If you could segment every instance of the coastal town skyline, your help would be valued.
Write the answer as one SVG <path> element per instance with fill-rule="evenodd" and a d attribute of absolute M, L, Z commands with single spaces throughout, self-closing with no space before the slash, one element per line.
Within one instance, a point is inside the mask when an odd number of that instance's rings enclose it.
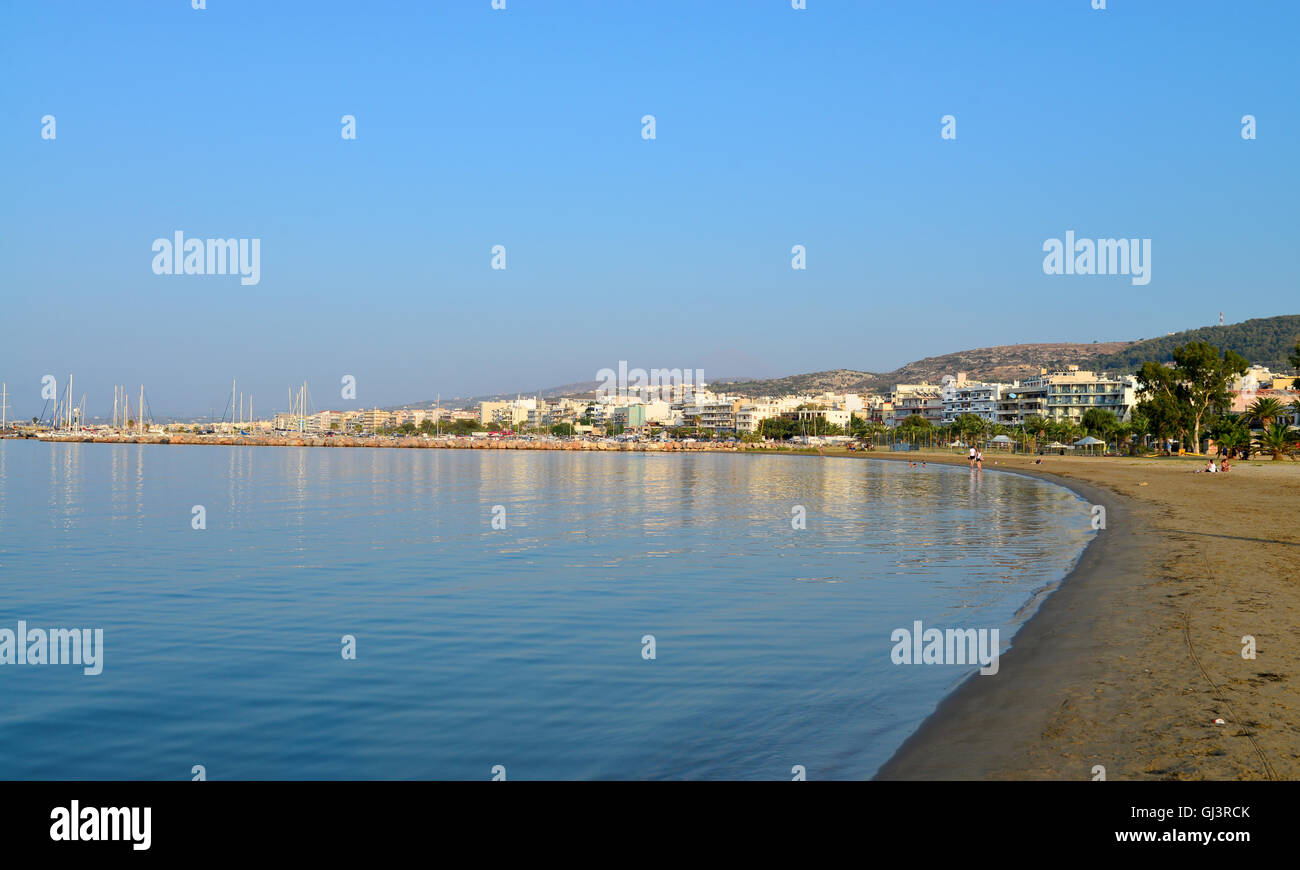
<path fill-rule="evenodd" d="M 1001 436 L 1074 438 L 1101 435 L 1119 449 L 1122 441 L 1174 434 L 1144 419 L 1158 407 L 1154 376 L 1145 365 L 1136 375 L 1093 370 L 1072 363 L 1056 364 L 1012 381 L 968 376 L 966 371 L 875 389 L 728 392 L 744 384 L 711 386 L 700 371 L 673 369 L 630 369 L 621 361 L 618 370 L 602 369 L 594 389 L 556 394 L 441 402 L 409 403 L 395 408 L 340 410 L 314 404 L 306 381 L 288 397 L 289 410 L 257 415 L 252 396 L 244 396 L 235 380 L 222 415 L 188 421 L 155 417 L 141 390 L 133 413 L 130 393 L 124 386 L 115 387 L 111 419 L 88 416 L 68 383 L 60 400 L 53 391 L 42 416 L 31 420 L 8 418 L 7 384 L 0 402 L 8 425 L 42 437 L 126 437 L 181 434 L 291 437 L 366 436 L 553 436 L 668 440 L 698 435 L 716 439 L 785 440 L 841 446 L 895 432 L 908 437 L 942 434 L 959 438 Z M 1232 367 L 1223 385 L 1223 411 L 1247 420 L 1272 417 L 1286 427 L 1300 424 L 1300 344 L 1298 340 L 1279 373 L 1227 350 L 1224 359 Z M 343 395 L 356 385 L 345 375 Z M 1219 355 L 1213 345 L 1201 344 L 1208 354 Z M 1198 345 L 1194 343 L 1181 347 L 1174 357 Z"/>
<path fill-rule="evenodd" d="M 593 378 L 542 387 L 516 388 L 469 396 L 442 393 L 434 384 L 424 390 L 430 397 L 392 402 L 360 401 L 357 377 L 351 374 L 290 382 L 276 393 L 258 395 L 241 376 L 226 382 L 220 398 L 210 403 L 206 413 L 195 407 L 179 411 L 174 397 L 159 397 L 143 383 L 132 387 L 112 382 L 110 400 L 97 394 L 104 389 L 105 373 L 98 372 L 85 379 L 74 373 L 43 375 L 35 386 L 1 378 L 6 383 L 3 413 L 6 419 L 23 421 L 52 419 L 57 405 L 74 410 L 85 423 L 100 425 L 134 402 L 146 401 L 146 419 L 160 423 L 199 422 L 271 421 L 278 415 L 299 415 L 305 406 L 313 414 L 325 411 L 345 414 L 349 420 L 367 412 L 440 408 L 448 412 L 475 408 L 484 402 L 510 399 L 540 400 L 609 395 L 612 381 L 600 379 L 619 375 L 620 392 L 627 393 L 627 373 L 639 371 L 643 381 L 649 376 L 656 385 L 681 382 L 683 370 L 688 384 L 694 372 L 696 386 L 722 384 L 722 389 L 708 391 L 710 395 L 732 393 L 741 398 L 806 396 L 819 393 L 834 393 L 835 389 L 754 391 L 746 385 L 773 383 L 766 379 L 732 376 L 707 376 L 703 369 L 630 365 L 628 360 L 618 360 L 593 372 Z M 1026 376 L 1074 367 L 1087 371 L 1096 368 L 1088 357 L 1074 356 L 1067 349 L 1064 357 L 1050 364 L 1020 365 Z M 1028 342 L 1007 346 L 970 348 L 945 354 L 940 360 L 999 349 L 1010 353 L 1032 348 L 1084 348 L 1084 344 Z M 938 389 L 945 376 L 956 379 L 981 366 L 970 359 L 939 369 L 932 385 L 926 377 L 897 377 L 894 382 L 918 382 Z M 878 374 L 883 386 L 877 389 L 841 390 L 866 396 L 892 392 L 888 372 Z M 1134 372 L 1104 365 L 1098 374 L 1131 377 Z M 977 372 L 971 380 L 1011 385 L 1020 379 L 979 377 Z M 1091 342 L 1095 345 L 1137 345 L 1144 339 L 1113 342 Z M 915 359 L 892 371 L 899 374 L 924 361 Z M 77 377 L 75 392 L 69 394 L 66 376 Z M 871 374 L 863 370 L 842 368 L 832 371 Z M 266 383 L 266 376 L 252 378 L 256 384 Z M 1167 332 L 1165 337 L 1192 333 Z M 810 379 L 823 372 L 802 374 Z M 1227 324 L 1236 328 L 1251 324 Z M 294 398 L 300 389 L 307 393 Z M 1218 326 L 1224 326 L 1222 312 Z M 1267 366 L 1255 368 L 1267 373 Z"/>

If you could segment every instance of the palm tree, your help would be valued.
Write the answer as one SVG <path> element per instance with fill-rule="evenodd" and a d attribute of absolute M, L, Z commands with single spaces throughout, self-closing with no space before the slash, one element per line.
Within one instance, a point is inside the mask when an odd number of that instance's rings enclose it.
<path fill-rule="evenodd" d="M 1252 418 L 1260 421 L 1262 428 L 1268 429 L 1285 410 L 1281 402 L 1274 398 L 1259 398 L 1246 410 Z"/>
<path fill-rule="evenodd" d="M 1134 424 L 1127 422 L 1120 422 L 1114 429 L 1112 434 L 1115 440 L 1116 453 L 1120 452 L 1121 448 L 1125 448 L 1131 455 L 1131 441 L 1135 432 Z"/>
<path fill-rule="evenodd" d="M 1210 429 L 1211 436 L 1221 452 L 1244 451 L 1247 457 L 1251 443 L 1251 433 L 1246 415 L 1225 414 L 1213 423 Z"/>
<path fill-rule="evenodd" d="M 1298 424 L 1300 424 L 1300 398 L 1298 398 L 1289 405 L 1290 411 L 1295 418 Z"/>
<path fill-rule="evenodd" d="M 1294 448 L 1295 436 L 1286 424 L 1280 423 L 1274 423 L 1258 435 L 1255 440 L 1261 451 L 1271 453 L 1273 460 L 1281 459 L 1286 453 Z"/>

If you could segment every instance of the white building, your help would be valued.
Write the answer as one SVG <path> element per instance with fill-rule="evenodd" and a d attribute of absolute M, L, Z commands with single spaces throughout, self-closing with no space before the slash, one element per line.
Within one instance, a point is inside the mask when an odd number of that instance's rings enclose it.
<path fill-rule="evenodd" d="M 968 414 L 976 416 L 990 423 L 997 423 L 998 403 L 1009 386 L 1004 384 L 967 381 L 965 372 L 959 372 L 955 378 L 945 378 L 941 392 L 942 410 L 942 423 L 950 424 L 960 417 Z"/>

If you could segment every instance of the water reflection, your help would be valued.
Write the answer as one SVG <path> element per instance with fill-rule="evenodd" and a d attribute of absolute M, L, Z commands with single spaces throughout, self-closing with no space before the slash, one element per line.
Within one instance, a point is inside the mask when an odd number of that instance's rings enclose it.
<path fill-rule="evenodd" d="M 926 623 L 1013 628 L 1034 591 L 1062 577 L 1090 536 L 1088 505 L 1062 488 L 1007 473 L 856 459 L 743 455 L 20 444 L 0 441 L 0 611 L 110 626 L 114 661 L 88 693 L 50 677 L 24 690 L 22 704 L 0 706 L 0 776 L 169 777 L 192 762 L 175 757 L 201 744 L 232 778 L 482 777 L 478 758 L 506 746 L 533 777 L 772 777 L 770 761 L 793 753 L 824 777 L 866 777 L 963 674 L 960 670 L 898 670 L 889 660 L 889 631 L 918 619 Z M 363 638 L 358 668 L 339 670 L 336 643 L 343 632 Z M 662 658 L 650 666 L 639 657 L 639 638 L 656 634 Z M 192 504 L 209 505 L 207 531 L 189 529 Z M 491 529 L 491 506 L 507 509 L 507 529 Z M 791 507 L 806 509 L 807 528 L 791 528 Z M 330 715 L 343 697 L 356 714 Z"/>

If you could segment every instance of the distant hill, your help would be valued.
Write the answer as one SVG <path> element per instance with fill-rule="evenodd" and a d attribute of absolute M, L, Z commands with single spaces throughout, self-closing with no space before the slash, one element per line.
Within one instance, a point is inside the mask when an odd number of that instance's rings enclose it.
<path fill-rule="evenodd" d="M 1276 372 L 1291 372 L 1287 357 L 1300 337 L 1300 315 L 1284 315 L 1183 331 L 1159 338 L 1085 343 L 1042 343 L 1007 345 L 972 349 L 918 360 L 888 372 L 879 373 L 843 368 L 771 379 L 730 378 L 708 382 L 711 389 L 745 397 L 769 395 L 884 392 L 897 383 L 940 382 L 942 376 L 965 372 L 969 379 L 1008 382 L 1037 374 L 1041 368 L 1052 369 L 1072 365 L 1118 374 L 1134 373 L 1146 360 L 1170 361 L 1175 347 L 1197 340 L 1239 353 L 1253 364 L 1265 365 Z M 593 395 L 601 382 L 587 381 L 539 390 L 543 398 Z M 515 392 L 441 400 L 444 407 L 469 407 L 483 401 L 515 398 Z M 519 394 L 526 397 L 539 395 L 537 390 L 524 390 Z"/>
<path fill-rule="evenodd" d="M 1265 366 L 1275 372 L 1284 373 L 1293 371 L 1287 359 L 1300 337 L 1300 315 L 1282 315 L 1273 317 L 1248 320 L 1240 323 L 1206 327 L 1184 331 L 1158 338 L 1139 341 L 1098 358 L 1096 365 L 1107 370 L 1129 373 L 1136 371 L 1144 361 L 1172 361 L 1172 349 L 1192 341 L 1205 341 L 1223 350 L 1233 350 L 1253 364 Z"/>
<path fill-rule="evenodd" d="M 828 392 L 870 392 L 880 376 L 869 372 L 846 369 L 837 369 L 828 371 L 796 375 L 775 379 L 752 379 L 710 382 L 708 388 L 731 395 L 749 396 L 801 394 Z"/>
<path fill-rule="evenodd" d="M 1096 361 L 1103 355 L 1120 351 L 1133 342 L 1113 341 L 1088 343 L 1044 343 L 1009 345 L 981 348 L 927 358 L 903 366 L 882 376 L 887 383 L 914 383 L 921 380 L 937 383 L 944 375 L 964 371 L 969 379 L 1007 382 L 1035 375 L 1043 368 L 1052 369 L 1074 364 L 1084 367 L 1098 367 Z"/>
<path fill-rule="evenodd" d="M 973 380 L 1011 381 L 1037 374 L 1041 368 L 1055 368 L 1071 364 L 1090 365 L 1101 355 L 1116 353 L 1132 342 L 1098 342 L 1088 344 L 1052 343 L 994 346 L 930 357 L 907 364 L 890 372 L 880 373 L 843 369 L 784 377 L 777 379 L 715 382 L 710 386 L 716 390 L 743 396 L 887 391 L 896 383 L 939 382 L 943 376 L 964 372 Z"/>
<path fill-rule="evenodd" d="M 751 396 L 837 392 L 884 392 L 897 383 L 939 382 L 943 376 L 965 371 L 969 379 L 1008 382 L 1037 374 L 1041 368 L 1052 369 L 1072 365 L 1117 374 L 1132 374 L 1146 361 L 1171 361 L 1173 348 L 1195 341 L 1205 341 L 1223 350 L 1234 350 L 1253 364 L 1264 365 L 1276 372 L 1293 371 L 1287 359 L 1300 339 L 1300 315 L 1282 315 L 1226 325 L 1188 330 L 1153 339 L 1088 343 L 1045 343 L 1008 345 L 973 349 L 923 359 L 882 374 L 843 368 L 776 379 L 715 382 L 710 387 L 733 395 Z"/>
<path fill-rule="evenodd" d="M 600 380 L 567 384 L 538 390 L 537 389 L 464 397 L 444 397 L 439 401 L 443 408 L 473 407 L 485 401 L 502 401 L 511 400 L 517 397 L 530 398 L 539 396 L 544 399 L 552 399 L 569 396 L 579 396 L 592 393 L 601 385 Z M 432 399 L 421 402 L 390 406 L 383 410 L 395 410 L 399 408 L 422 407 L 434 407 L 437 401 Z"/>

